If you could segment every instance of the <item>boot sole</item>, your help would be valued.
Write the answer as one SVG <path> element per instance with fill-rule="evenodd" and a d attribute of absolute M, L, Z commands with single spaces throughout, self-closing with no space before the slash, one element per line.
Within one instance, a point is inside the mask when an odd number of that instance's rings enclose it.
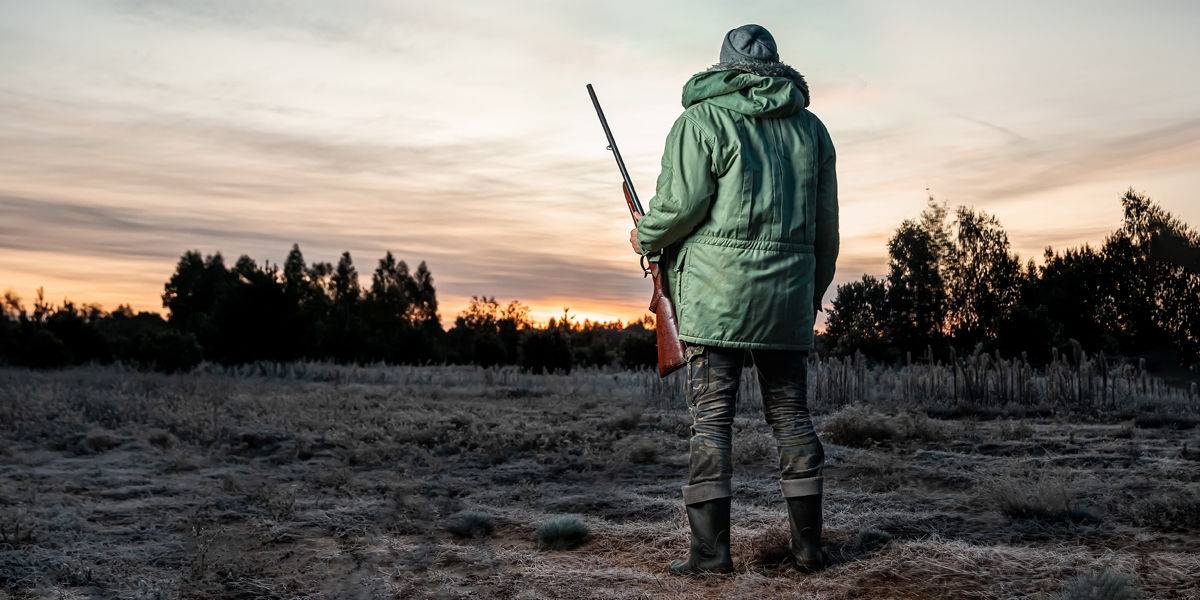
<path fill-rule="evenodd" d="M 680 571 L 668 569 L 668 573 L 672 575 L 685 577 L 713 575 L 729 575 L 735 573 L 733 568 L 726 570 L 698 570 Z"/>
<path fill-rule="evenodd" d="M 684 569 L 675 567 L 675 562 L 668 566 L 668 573 L 673 575 L 682 576 L 721 575 L 733 574 L 734 570 L 733 566 L 713 568 L 714 569 L 698 569 L 690 568 Z M 686 561 L 681 561 L 681 565 L 686 565 Z"/>
<path fill-rule="evenodd" d="M 826 551 L 822 548 L 821 553 L 821 560 L 814 562 L 797 560 L 795 556 L 792 556 L 792 565 L 795 570 L 803 574 L 812 574 L 823 570 L 829 566 L 829 559 Z"/>

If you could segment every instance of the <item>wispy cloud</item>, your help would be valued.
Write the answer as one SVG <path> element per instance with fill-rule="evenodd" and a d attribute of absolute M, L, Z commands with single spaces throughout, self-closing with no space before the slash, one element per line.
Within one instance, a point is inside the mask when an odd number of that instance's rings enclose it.
<path fill-rule="evenodd" d="M 919 213 L 929 186 L 938 197 L 1000 213 L 1022 249 L 1102 235 L 1098 216 L 1047 226 L 1034 207 L 1054 196 L 1056 208 L 1089 206 L 1097 189 L 1113 198 L 1128 184 L 1152 186 L 1161 179 L 1198 183 L 1200 125 L 1186 101 L 1198 86 L 1178 73 L 1191 72 L 1200 49 L 1169 17 L 1136 16 L 1160 29 L 1154 41 L 1175 48 L 1173 64 L 1152 44 L 1123 44 L 1132 58 L 1108 52 L 1112 43 L 1076 31 L 1115 32 L 1132 8 L 1088 9 L 1079 28 L 1036 28 L 1015 52 L 1046 64 L 1008 64 L 1011 52 L 979 38 L 986 20 L 1000 38 L 1029 28 L 1009 10 L 932 5 L 900 11 L 883 2 L 785 9 L 754 1 L 737 7 L 624 1 L 606 4 L 393 2 L 112 0 L 0 5 L 6 16 L 0 29 L 0 252 L 0 284 L 29 288 L 41 273 L 49 284 L 152 307 L 178 255 L 191 248 L 278 262 L 296 241 L 310 260 L 332 260 L 349 249 L 365 277 L 387 249 L 410 262 L 429 261 L 449 317 L 474 293 L 521 299 L 549 310 L 572 301 L 627 318 L 644 313 L 646 286 L 625 243 L 628 227 L 616 175 L 582 85 L 595 82 L 643 197 L 650 198 L 663 137 L 679 110 L 679 85 L 715 60 L 721 33 L 745 21 L 759 20 L 774 30 L 786 60 L 807 74 L 814 90 L 814 109 L 830 127 L 839 149 L 844 244 L 838 282 L 885 269 L 885 238 L 902 219 Z M 1115 68 L 1157 59 L 1131 78 L 1140 85 L 1114 97 L 1113 77 L 1086 62 L 1086 51 L 1055 52 L 1062 38 L 1110 57 Z M 1047 23 L 1065 23 L 1077 17 L 1048 8 Z"/>

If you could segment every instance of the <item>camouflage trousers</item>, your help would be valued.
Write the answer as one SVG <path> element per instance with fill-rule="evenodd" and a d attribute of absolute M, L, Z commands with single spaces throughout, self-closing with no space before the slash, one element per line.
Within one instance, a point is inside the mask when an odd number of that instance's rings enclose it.
<path fill-rule="evenodd" d="M 814 428 L 807 405 L 807 365 L 804 351 L 774 351 L 733 349 L 689 344 L 687 348 L 686 397 L 693 420 L 690 448 L 690 482 L 682 489 L 685 505 L 732 496 L 732 426 L 743 366 L 749 352 L 755 364 L 762 393 L 765 419 L 772 429 L 778 446 L 781 488 L 785 498 L 822 494 L 823 448 Z"/>

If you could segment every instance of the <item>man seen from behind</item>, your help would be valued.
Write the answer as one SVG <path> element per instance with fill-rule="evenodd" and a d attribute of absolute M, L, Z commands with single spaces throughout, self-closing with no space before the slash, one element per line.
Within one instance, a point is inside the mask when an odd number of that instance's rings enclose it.
<path fill-rule="evenodd" d="M 690 557 L 670 563 L 669 572 L 680 574 L 733 571 L 729 535 L 732 486 L 732 424 L 742 365 L 752 357 L 762 391 L 765 418 L 773 430 L 779 451 L 780 487 L 786 503 L 791 533 L 790 551 L 796 567 L 803 572 L 819 571 L 825 563 L 820 546 L 823 451 L 807 407 L 807 355 L 813 347 L 815 314 L 832 279 L 839 245 L 835 150 L 824 124 L 808 109 L 811 94 L 802 75 L 780 61 L 775 39 L 760 25 L 745 25 L 725 34 L 718 64 L 692 77 L 683 88 L 684 111 L 668 134 L 655 196 L 630 236 L 635 251 L 658 260 L 677 313 L 680 337 L 687 345 L 686 396 L 693 419 L 689 482 L 681 489 L 691 531 Z"/>

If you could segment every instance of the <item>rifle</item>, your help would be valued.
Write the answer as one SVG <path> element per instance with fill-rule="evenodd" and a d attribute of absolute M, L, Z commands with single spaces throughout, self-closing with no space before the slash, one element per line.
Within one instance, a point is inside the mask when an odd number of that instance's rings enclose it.
<path fill-rule="evenodd" d="M 664 377 L 683 366 L 686 362 L 683 344 L 679 337 L 677 320 L 673 304 L 664 292 L 664 276 L 657 262 L 647 261 L 643 255 L 641 262 L 644 277 L 649 275 L 653 283 L 653 290 L 649 310 L 655 314 L 658 362 L 660 376 Z M 612 152 L 623 179 L 622 187 L 628 208 L 635 224 L 645 213 L 635 191 L 631 180 L 593 88 L 591 84 L 587 84 L 587 90 L 599 118 L 608 142 L 607 149 Z"/>

